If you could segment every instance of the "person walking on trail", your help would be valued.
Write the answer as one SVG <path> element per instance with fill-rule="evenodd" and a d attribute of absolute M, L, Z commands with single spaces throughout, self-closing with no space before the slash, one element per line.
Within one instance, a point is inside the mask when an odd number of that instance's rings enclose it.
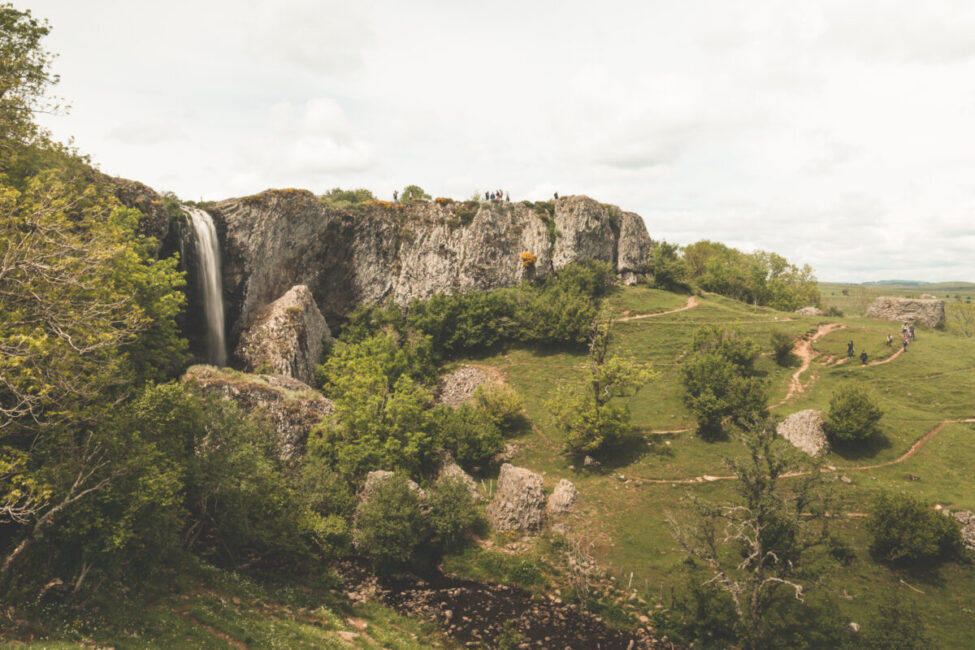
<path fill-rule="evenodd" d="M 909 330 L 910 338 L 913 342 L 915 339 L 915 327 L 912 323 L 909 327 Z"/>
<path fill-rule="evenodd" d="M 905 353 L 908 347 L 909 337 L 905 334 L 903 338 L 903 350 Z"/>
<path fill-rule="evenodd" d="M 860 355 L 861 365 L 865 366 L 867 363 L 868 356 L 867 351 L 863 350 Z"/>
<path fill-rule="evenodd" d="M 888 333 L 886 339 L 886 345 L 889 347 L 893 346 L 892 345 L 892 334 Z"/>
<path fill-rule="evenodd" d="M 847 350 L 848 358 L 853 358 L 855 353 L 854 348 L 854 344 L 852 340 L 848 342 L 848 348 Z"/>

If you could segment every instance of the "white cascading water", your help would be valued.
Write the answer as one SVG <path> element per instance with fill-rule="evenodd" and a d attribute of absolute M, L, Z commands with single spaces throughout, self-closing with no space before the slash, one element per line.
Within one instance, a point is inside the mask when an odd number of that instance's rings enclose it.
<path fill-rule="evenodd" d="M 184 205 L 183 209 L 190 217 L 195 236 L 202 292 L 207 328 L 207 347 L 208 361 L 212 364 L 222 368 L 226 363 L 226 351 L 219 242 L 213 221 L 208 213 L 196 207 Z"/>

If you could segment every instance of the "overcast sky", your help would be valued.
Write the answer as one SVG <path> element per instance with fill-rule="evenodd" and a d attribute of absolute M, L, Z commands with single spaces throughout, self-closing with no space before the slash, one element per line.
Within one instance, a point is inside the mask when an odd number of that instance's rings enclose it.
<path fill-rule="evenodd" d="M 745 250 L 766 249 L 814 267 L 821 280 L 856 281 L 898 279 L 975 281 L 975 3 L 969 0 L 799 1 L 781 0 L 577 1 L 185 0 L 13 0 L 52 24 L 46 48 L 60 55 L 54 66 L 63 79 L 55 91 L 72 105 L 70 113 L 44 121 L 61 140 L 70 137 L 106 173 L 132 178 L 192 200 L 248 195 L 270 187 L 301 187 L 320 193 L 333 187 L 367 187 L 385 199 L 405 184 L 417 183 L 435 196 L 466 198 L 476 191 L 503 187 L 515 201 L 581 193 L 643 215 L 651 237 L 684 244 L 708 237 Z"/>

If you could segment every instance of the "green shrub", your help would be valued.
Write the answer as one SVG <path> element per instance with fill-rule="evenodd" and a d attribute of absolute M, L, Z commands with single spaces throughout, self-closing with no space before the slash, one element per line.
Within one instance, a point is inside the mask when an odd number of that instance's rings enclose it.
<path fill-rule="evenodd" d="M 867 650 L 926 650 L 935 647 L 928 636 L 921 616 L 915 608 L 895 595 L 878 604 L 877 612 L 862 628 L 856 641 L 857 647 Z"/>
<path fill-rule="evenodd" d="M 794 364 L 796 358 L 793 352 L 794 338 L 789 333 L 775 329 L 771 334 L 771 342 L 773 350 L 773 354 L 776 362 L 779 366 L 786 367 Z"/>
<path fill-rule="evenodd" d="M 504 443 L 501 432 L 482 410 L 465 403 L 455 409 L 445 405 L 438 406 L 432 411 L 433 429 L 439 432 L 441 446 L 452 453 L 458 464 L 470 471 L 485 467 L 490 463 L 492 458 L 503 450 Z"/>
<path fill-rule="evenodd" d="M 483 524 L 483 519 L 473 496 L 464 480 L 457 476 L 446 476 L 437 481 L 428 491 L 427 504 L 430 508 L 429 517 L 430 525 L 435 535 L 439 536 L 444 547 L 448 549 L 455 548 L 463 542 L 469 534 Z"/>
<path fill-rule="evenodd" d="M 483 384 L 476 389 L 473 394 L 473 402 L 484 418 L 494 424 L 504 437 L 508 437 L 519 434 L 527 428 L 528 422 L 524 412 L 524 402 L 517 392 L 507 386 L 498 384 Z"/>
<path fill-rule="evenodd" d="M 881 493 L 874 502 L 871 514 L 865 525 L 872 538 L 869 551 L 878 560 L 898 565 L 946 559 L 960 556 L 962 545 L 959 523 L 953 518 L 933 510 L 919 500 L 904 494 Z"/>
<path fill-rule="evenodd" d="M 867 392 L 855 386 L 846 388 L 836 392 L 831 399 L 830 406 L 823 425 L 824 431 L 833 443 L 856 442 L 870 438 L 880 433 L 879 421 L 884 414 L 875 404 Z"/>
<path fill-rule="evenodd" d="M 378 482 L 374 485 L 368 498 L 362 500 L 355 510 L 353 536 L 355 548 L 379 570 L 385 571 L 406 565 L 412 560 L 415 547 L 423 540 L 426 533 L 418 496 L 409 486 L 407 478 L 403 475 L 397 474 L 388 479 Z"/>

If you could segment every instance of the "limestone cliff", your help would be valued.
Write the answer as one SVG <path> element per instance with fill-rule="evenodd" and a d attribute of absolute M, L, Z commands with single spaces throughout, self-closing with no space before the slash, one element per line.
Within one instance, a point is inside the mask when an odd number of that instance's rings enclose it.
<path fill-rule="evenodd" d="M 220 234 L 224 264 L 223 275 L 231 342 L 254 320 L 259 311 L 297 284 L 307 285 L 328 321 L 333 324 L 351 312 L 358 303 L 376 303 L 389 296 L 403 306 L 415 297 L 426 298 L 440 291 L 451 293 L 499 288 L 516 284 L 530 274 L 542 276 L 573 262 L 594 259 L 612 262 L 623 275 L 643 272 L 651 241 L 640 217 L 582 196 L 565 197 L 549 203 L 459 202 L 446 200 L 392 204 L 376 201 L 351 210 L 336 209 L 305 190 L 268 191 L 252 197 L 225 200 L 209 207 Z M 527 250 L 537 257 L 533 270 L 524 268 L 519 255 Z"/>

